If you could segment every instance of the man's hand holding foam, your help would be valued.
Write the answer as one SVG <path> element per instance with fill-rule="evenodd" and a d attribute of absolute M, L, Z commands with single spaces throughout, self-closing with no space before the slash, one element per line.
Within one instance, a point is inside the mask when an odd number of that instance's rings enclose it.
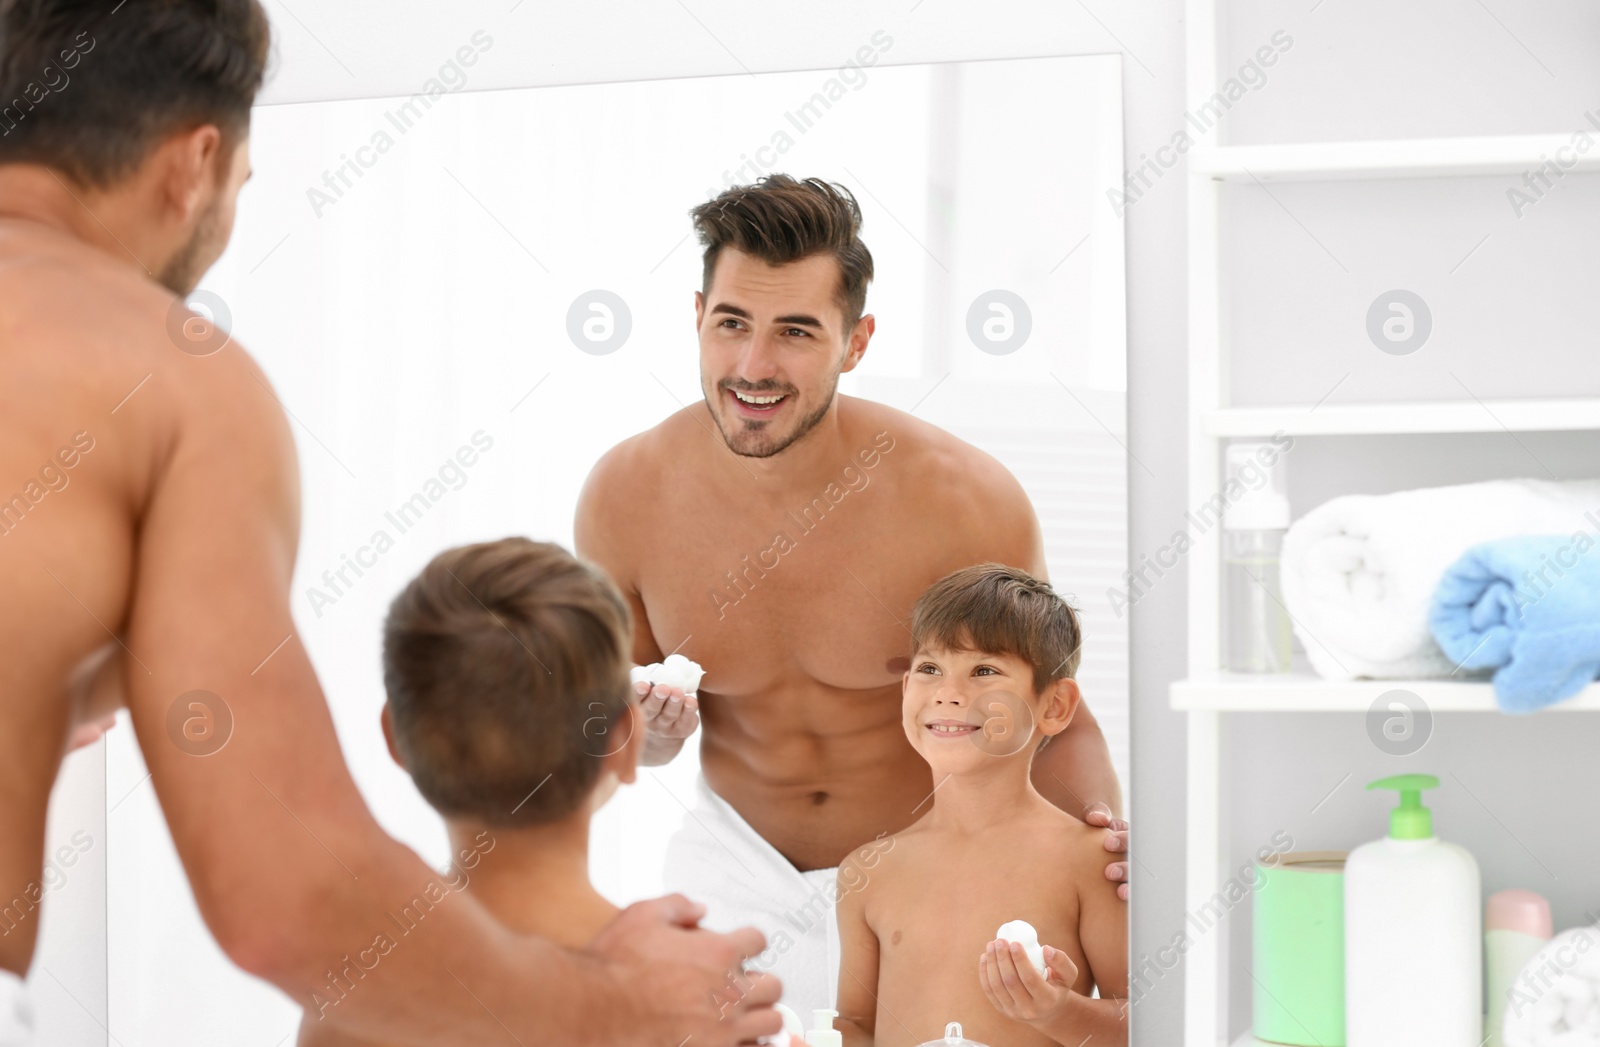
<path fill-rule="evenodd" d="M 639 697 L 648 733 L 642 762 L 652 765 L 668 762 L 699 725 L 697 690 L 704 673 L 703 667 L 681 655 L 672 653 L 663 662 L 632 668 L 632 679 L 636 693 Z"/>

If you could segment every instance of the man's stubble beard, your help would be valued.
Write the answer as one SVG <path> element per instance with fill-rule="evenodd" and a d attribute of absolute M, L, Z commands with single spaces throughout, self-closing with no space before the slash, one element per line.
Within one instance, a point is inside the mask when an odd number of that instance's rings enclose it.
<path fill-rule="evenodd" d="M 723 424 L 721 413 L 716 409 L 709 411 L 728 449 L 740 457 L 765 458 L 779 454 L 817 427 L 826 416 L 836 397 L 840 370 L 836 370 L 826 396 L 822 398 L 821 404 L 802 420 L 788 438 L 777 444 L 769 446 L 758 444 L 754 447 L 742 446 L 733 439 Z M 740 435 L 759 438 L 767 432 L 764 427 L 758 430 L 744 429 Z M 717 389 L 719 397 L 722 386 L 718 385 Z"/>
<path fill-rule="evenodd" d="M 220 203 L 218 199 L 200 215 L 193 233 L 183 247 L 179 249 L 156 276 L 159 283 L 180 297 L 186 297 L 192 293 L 214 260 L 202 263 L 201 254 L 209 245 L 215 233 Z"/>

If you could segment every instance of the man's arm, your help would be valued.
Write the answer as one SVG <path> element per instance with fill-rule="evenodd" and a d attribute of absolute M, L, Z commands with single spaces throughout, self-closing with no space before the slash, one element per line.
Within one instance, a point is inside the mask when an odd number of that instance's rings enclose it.
<path fill-rule="evenodd" d="M 345 767 L 326 704 L 291 617 L 288 597 L 298 538 L 299 490 L 293 443 L 283 415 L 252 360 L 234 349 L 170 366 L 158 395 L 138 405 L 180 419 L 137 527 L 138 572 L 128 625 L 128 702 L 135 732 L 203 918 L 230 958 L 336 1026 L 369 1038 L 446 1045 L 498 1042 L 510 1030 L 525 1042 L 644 1045 L 690 1032 L 730 1045 L 749 1014 L 722 1024 L 710 1013 L 707 990 L 730 958 L 754 943 L 668 928 L 694 914 L 667 910 L 629 917 L 638 945 L 614 940 L 601 961 L 507 932 L 468 896 L 437 892 L 437 874 L 376 825 Z M 644 974 L 636 948 L 661 952 L 669 942 L 689 963 L 667 965 L 668 993 L 618 983 L 630 971 Z M 414 915 L 403 924 L 392 915 L 409 908 Z"/>
<path fill-rule="evenodd" d="M 844 1047 L 872 1047 L 875 1027 L 879 958 L 879 942 L 865 918 L 865 896 L 870 884 L 870 871 L 862 867 L 860 859 L 865 858 L 875 864 L 881 859 L 873 843 L 840 865 L 837 887 L 839 894 L 836 906 L 840 946 L 840 969 L 836 1008 L 838 1015 L 834 1026 L 841 1031 Z"/>
<path fill-rule="evenodd" d="M 1107 861 L 1104 877 L 1117 883 L 1120 898 L 1128 898 L 1128 865 L 1117 857 L 1127 850 L 1127 823 L 1121 820 L 1122 796 L 1106 740 L 1086 700 L 1081 700 L 1070 726 L 1053 738 L 1034 758 L 1031 777 L 1036 790 L 1057 807 L 1088 823 L 1107 830 L 1104 839 Z M 1041 530 L 1030 501 L 1016 479 L 996 461 L 982 474 L 993 478 L 995 486 L 983 500 L 985 505 L 1000 506 L 1001 512 L 985 514 L 984 520 L 995 530 L 991 538 L 1000 554 L 987 557 L 1023 566 L 1037 578 L 1049 580 Z"/>
<path fill-rule="evenodd" d="M 1084 821 L 1095 805 L 1101 805 L 1115 817 L 1120 817 L 1122 805 L 1120 785 L 1112 765 L 1107 742 L 1086 702 L 1080 701 L 1072 723 L 1035 755 L 1032 770 L 1033 785 L 1041 794 L 1059 808 Z"/>
<path fill-rule="evenodd" d="M 1122 795 L 1104 735 L 1086 700 L 1081 700 L 1072 722 L 1036 755 L 1031 776 L 1036 789 L 1059 808 L 1082 820 L 1095 804 L 1102 804 L 1115 816 L 1121 817 Z M 993 517 L 1006 529 L 1003 540 L 1012 555 L 998 560 L 1023 567 L 1040 580 L 1049 580 L 1041 528 L 1034 510 L 1019 482 L 996 463 L 999 473 L 992 473 L 1001 485 L 996 502 L 1007 510 Z"/>
<path fill-rule="evenodd" d="M 618 530 L 625 517 L 622 502 L 637 492 L 627 472 L 635 466 L 636 448 L 626 443 L 608 452 L 593 468 L 580 495 L 574 518 L 575 552 L 579 557 L 603 568 L 628 601 L 634 629 L 633 658 L 636 665 L 649 665 L 665 657 L 652 632 L 633 568 L 628 539 Z M 670 763 L 699 725 L 697 696 L 685 694 L 680 688 L 639 684 L 635 685 L 647 733 L 640 761 L 646 766 Z"/>

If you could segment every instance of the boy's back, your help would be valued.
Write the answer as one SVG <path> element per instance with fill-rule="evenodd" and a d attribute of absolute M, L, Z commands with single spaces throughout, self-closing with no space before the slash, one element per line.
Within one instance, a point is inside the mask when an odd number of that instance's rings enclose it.
<path fill-rule="evenodd" d="M 552 544 L 509 538 L 444 550 L 395 599 L 384 624 L 383 662 L 386 700 L 381 723 L 391 753 L 443 819 L 454 859 L 428 897 L 441 906 L 460 905 L 451 895 L 467 892 L 508 932 L 539 937 L 571 950 L 585 949 L 620 913 L 594 888 L 587 871 L 590 818 L 621 783 L 633 781 L 643 733 L 629 675 L 630 616 L 624 599 L 604 573 Z M 342 1004 L 347 989 L 333 979 L 303 1020 L 298 1047 L 382 1047 L 378 1042 L 347 1036 L 322 1019 Z M 365 976 L 347 969 L 345 979 Z"/>
<path fill-rule="evenodd" d="M 937 825 L 937 820 L 927 816 L 884 844 L 866 848 L 853 859 L 853 882 L 841 872 L 840 920 L 857 921 L 867 933 L 845 936 L 856 945 L 840 957 L 845 981 L 860 980 L 876 996 L 875 1047 L 909 1047 L 942 1037 L 947 1022 L 960 1022 L 967 1038 L 999 1047 L 1029 1047 L 1057 1042 L 1030 1026 L 1003 1016 L 988 1000 L 978 977 L 979 957 L 1002 923 L 1024 919 L 1037 929 L 1040 941 L 1067 953 L 1078 969 L 1072 989 L 1088 997 L 1102 980 L 1107 994 L 1126 995 L 1126 907 L 1104 874 L 1104 831 L 1086 825 L 1037 796 L 1024 809 L 998 816 L 975 834 Z"/>

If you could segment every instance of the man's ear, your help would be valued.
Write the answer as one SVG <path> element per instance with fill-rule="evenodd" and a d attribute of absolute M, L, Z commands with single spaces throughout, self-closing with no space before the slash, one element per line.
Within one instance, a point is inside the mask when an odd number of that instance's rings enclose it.
<path fill-rule="evenodd" d="M 160 183 L 168 205 L 176 211 L 180 223 L 189 223 L 225 182 L 229 172 L 227 168 L 233 161 L 232 151 L 225 150 L 221 131 L 214 124 L 203 124 L 190 130 L 173 134 L 158 148 L 153 159 L 160 165 Z"/>
<path fill-rule="evenodd" d="M 705 300 L 703 293 L 697 290 L 695 293 L 695 328 L 698 333 L 704 318 Z"/>
<path fill-rule="evenodd" d="M 1081 701 L 1081 694 L 1077 681 L 1071 678 L 1062 678 L 1048 685 L 1044 693 L 1045 701 L 1038 720 L 1038 726 L 1044 735 L 1053 736 L 1062 732 L 1070 725 Z"/>
<path fill-rule="evenodd" d="M 403 769 L 409 771 L 398 749 L 395 738 L 391 709 L 387 703 L 383 706 L 380 716 L 381 726 L 388 750 L 395 763 Z"/>
<path fill-rule="evenodd" d="M 864 355 L 871 337 L 875 331 L 875 317 L 871 314 L 865 314 L 858 321 L 851 333 L 846 354 L 841 366 L 841 372 L 848 372 L 854 369 Z"/>

